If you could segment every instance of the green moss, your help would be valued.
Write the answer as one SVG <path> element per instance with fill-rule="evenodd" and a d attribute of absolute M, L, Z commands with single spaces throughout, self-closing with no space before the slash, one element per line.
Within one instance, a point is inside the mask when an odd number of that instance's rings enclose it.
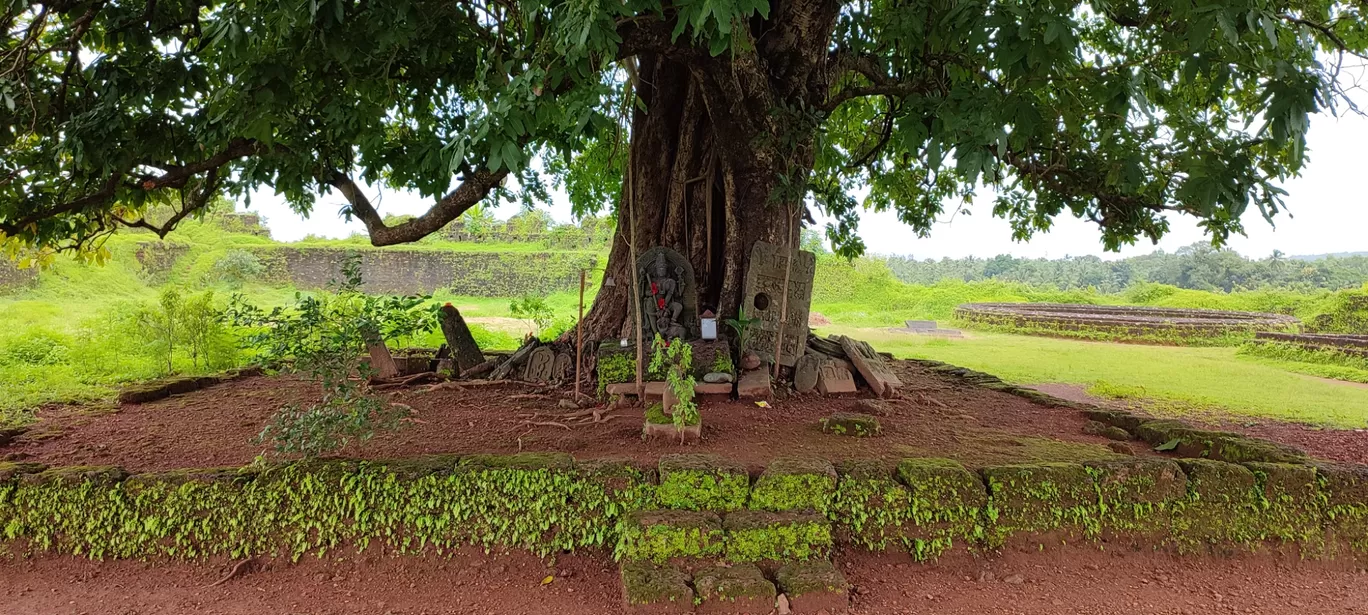
<path fill-rule="evenodd" d="M 552 452 L 528 452 L 508 455 L 481 454 L 462 457 L 457 466 L 462 469 L 511 470 L 559 470 L 566 471 L 574 467 L 574 460 L 569 454 Z"/>
<path fill-rule="evenodd" d="M 891 541 L 901 544 L 907 533 L 907 526 L 912 518 L 911 491 L 894 479 L 894 471 L 881 460 L 850 460 L 840 463 L 837 486 L 828 513 L 843 534 L 843 538 L 863 548 L 881 550 L 886 549 Z"/>
<path fill-rule="evenodd" d="M 660 461 L 660 483 L 657 493 L 657 501 L 664 508 L 726 512 L 737 510 L 743 507 L 748 499 L 750 488 L 749 476 L 743 466 L 712 454 L 677 454 L 663 456 Z"/>
<path fill-rule="evenodd" d="M 660 563 L 672 558 L 697 558 L 721 556 L 726 552 L 726 542 L 721 520 L 715 513 L 677 510 L 634 511 L 624 522 L 614 555 L 620 559 L 628 561 L 647 560 Z"/>
<path fill-rule="evenodd" d="M 622 580 L 626 602 L 631 607 L 664 604 L 679 605 L 683 612 L 691 612 L 694 601 L 694 594 L 688 583 L 688 574 L 675 568 L 655 566 L 648 563 L 626 563 L 621 566 Z"/>
<path fill-rule="evenodd" d="M 600 397 L 604 395 L 607 385 L 612 384 L 630 382 L 635 380 L 636 370 L 634 358 L 625 353 L 613 353 L 599 358 L 596 367 L 598 383 L 598 392 Z"/>
<path fill-rule="evenodd" d="M 908 525 L 904 538 L 914 557 L 920 560 L 936 557 L 956 544 L 968 545 L 984 536 L 981 515 L 987 502 L 987 493 L 983 481 L 956 461 L 938 458 L 912 458 L 902 460 L 897 467 L 897 475 L 910 492 Z"/>
<path fill-rule="evenodd" d="M 1308 545 L 1317 545 L 1322 539 L 1324 514 L 1322 509 L 1324 504 L 1316 469 L 1310 466 L 1261 462 L 1244 464 L 1254 475 L 1256 482 L 1254 493 L 1260 513 L 1257 517 L 1257 526 L 1261 540 Z"/>
<path fill-rule="evenodd" d="M 1347 543 L 1361 554 L 1368 553 L 1368 466 L 1326 463 L 1316 467 L 1323 501 L 1326 524 L 1333 532 L 1336 539 Z"/>
<path fill-rule="evenodd" d="M 734 566 L 710 568 L 698 571 L 694 574 L 693 583 L 697 593 L 697 597 L 704 606 L 710 602 L 718 603 L 717 608 L 730 612 L 767 613 L 773 609 L 778 594 L 773 583 L 766 579 L 759 568 L 750 564 L 740 564 Z"/>
<path fill-rule="evenodd" d="M 779 589 L 791 598 L 798 598 L 808 594 L 821 593 L 844 595 L 848 594 L 848 586 L 843 575 L 828 561 L 819 560 L 791 563 L 780 568 L 774 573 Z"/>
<path fill-rule="evenodd" d="M 1202 546 L 1249 545 L 1262 538 L 1258 527 L 1260 510 L 1256 478 L 1248 468 L 1240 465 L 1205 459 L 1182 459 L 1178 462 L 1188 476 L 1188 497 L 1181 514 L 1175 518 L 1174 538 L 1182 548 L 1193 548 Z"/>
<path fill-rule="evenodd" d="M 805 560 L 815 557 L 822 557 L 829 553 L 833 545 L 831 525 L 825 516 L 813 513 L 753 511 L 749 510 L 730 513 L 725 517 L 723 526 L 727 534 L 726 555 L 728 560 L 737 562 Z"/>
<path fill-rule="evenodd" d="M 832 464 L 825 459 L 810 457 L 785 457 L 773 460 L 757 480 L 751 494 L 749 508 L 772 511 L 809 510 L 826 513 L 837 482 L 837 473 Z"/>
<path fill-rule="evenodd" d="M 880 435 L 881 427 L 877 418 L 871 415 L 847 412 L 838 412 L 821 420 L 821 427 L 824 432 L 839 435 L 848 435 L 858 437 L 868 437 Z"/>
<path fill-rule="evenodd" d="M 1089 462 L 1085 466 L 1093 478 L 1096 491 L 1100 532 L 1106 536 L 1130 535 L 1134 537 L 1157 537 L 1161 539 L 1167 535 L 1172 515 L 1181 508 L 1187 496 L 1186 477 L 1180 467 L 1172 460 L 1131 458 L 1122 460 Z"/>
<path fill-rule="evenodd" d="M 645 422 L 649 424 L 664 425 L 674 425 L 674 423 L 672 415 L 665 414 L 661 403 L 652 403 L 645 411 Z M 695 414 L 691 417 L 686 417 L 685 426 L 691 426 L 698 425 L 701 421 L 701 416 Z"/>
<path fill-rule="evenodd" d="M 988 531 L 986 536 L 990 546 L 999 545 L 1015 534 L 1059 531 L 1081 537 L 1096 536 L 1099 530 L 1099 511 L 1092 476 L 1084 465 L 1067 463 L 1044 463 L 990 467 L 983 470 L 989 494 L 987 513 Z"/>

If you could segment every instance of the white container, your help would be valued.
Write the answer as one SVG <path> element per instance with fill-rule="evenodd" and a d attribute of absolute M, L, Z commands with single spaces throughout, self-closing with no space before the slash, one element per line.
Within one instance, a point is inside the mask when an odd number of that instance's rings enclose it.
<path fill-rule="evenodd" d="M 705 318 L 707 317 L 701 319 L 701 335 L 702 339 L 711 341 L 717 339 L 717 318 Z"/>

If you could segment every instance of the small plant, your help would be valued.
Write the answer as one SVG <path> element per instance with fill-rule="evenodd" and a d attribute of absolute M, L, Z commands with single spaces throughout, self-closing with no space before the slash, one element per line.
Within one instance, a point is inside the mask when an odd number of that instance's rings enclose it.
<path fill-rule="evenodd" d="M 268 313 L 235 297 L 227 313 L 234 324 L 250 330 L 244 340 L 267 366 L 290 367 L 320 383 L 323 393 L 321 402 L 312 406 L 288 405 L 277 412 L 258 437 L 257 442 L 271 442 L 278 453 L 300 453 L 310 458 L 342 447 L 354 440 L 367 440 L 380 431 L 396 429 L 409 412 L 404 406 L 392 404 L 372 393 L 367 382 L 374 371 L 360 360 L 367 335 L 377 335 L 389 340 L 407 339 L 434 327 L 436 311 L 422 307 L 428 297 L 373 297 L 361 293 L 360 269 L 352 258 L 343 265 L 343 280 L 334 292 L 312 297 L 297 294 L 294 309 L 275 308 Z"/>
<path fill-rule="evenodd" d="M 213 265 L 214 275 L 218 280 L 228 284 L 234 288 L 241 287 L 244 283 L 258 279 L 264 272 L 264 266 L 258 257 L 254 254 L 245 250 L 229 250 Z"/>
<path fill-rule="evenodd" d="M 556 322 L 554 311 L 548 306 L 543 298 L 529 295 L 512 301 L 509 305 L 510 314 L 517 318 L 531 321 L 535 326 L 538 332 L 549 328 Z"/>
<path fill-rule="evenodd" d="M 731 319 L 725 319 L 724 323 L 736 333 L 738 349 L 744 349 L 749 336 L 749 331 L 751 327 L 760 321 L 760 318 L 746 318 L 744 307 L 738 310 L 737 318 Z"/>
<path fill-rule="evenodd" d="M 211 367 L 211 353 L 217 349 L 215 342 L 224 336 L 223 312 L 215 307 L 213 291 L 207 291 L 184 301 L 181 312 L 181 336 L 189 347 L 193 366 L 198 370 L 202 358 L 205 367 Z"/>
<path fill-rule="evenodd" d="M 174 373 L 174 355 L 184 307 L 184 301 L 180 294 L 173 288 L 168 287 L 162 291 L 156 304 L 141 311 L 138 317 L 138 325 L 144 339 L 163 352 L 166 363 L 166 373 Z"/>
<path fill-rule="evenodd" d="M 696 382 L 692 374 L 692 346 L 682 341 L 667 342 L 658 333 L 653 343 L 653 356 L 650 367 L 651 371 L 665 371 L 668 386 L 675 399 L 674 404 L 669 408 L 675 427 L 680 430 L 687 426 L 697 425 L 700 420 L 698 409 L 694 401 Z"/>

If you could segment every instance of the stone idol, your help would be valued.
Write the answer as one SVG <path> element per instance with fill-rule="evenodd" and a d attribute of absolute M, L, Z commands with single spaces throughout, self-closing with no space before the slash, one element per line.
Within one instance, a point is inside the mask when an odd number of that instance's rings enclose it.
<path fill-rule="evenodd" d="M 658 246 L 646 251 L 638 258 L 637 268 L 642 296 L 642 325 L 644 337 L 649 342 L 658 334 L 667 339 L 693 340 L 699 336 L 699 323 L 694 272 L 691 265 L 682 255 L 666 247 Z"/>

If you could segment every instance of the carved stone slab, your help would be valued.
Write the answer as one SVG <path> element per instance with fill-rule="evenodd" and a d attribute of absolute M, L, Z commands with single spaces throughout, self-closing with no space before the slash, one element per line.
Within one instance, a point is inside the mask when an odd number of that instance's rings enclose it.
<path fill-rule="evenodd" d="M 636 264 L 636 273 L 642 297 L 642 326 L 645 339 L 649 343 L 659 333 L 668 338 L 678 337 L 687 340 L 697 339 L 700 335 L 701 322 L 698 315 L 696 280 L 693 268 L 687 258 L 672 249 L 662 246 L 657 246 L 647 250 L 638 257 Z M 679 327 L 670 335 L 669 329 Z"/>
<path fill-rule="evenodd" d="M 744 287 L 744 308 L 746 317 L 760 320 L 751 326 L 745 349 L 753 351 L 765 362 L 773 363 L 775 348 L 784 311 L 785 275 L 789 257 L 793 259 L 788 285 L 787 317 L 783 327 L 783 342 L 780 364 L 793 367 L 804 353 L 809 332 L 808 323 L 816 264 L 814 253 L 796 250 L 790 251 L 780 246 L 758 241 L 753 247 Z"/>
<path fill-rule="evenodd" d="M 868 343 L 841 336 L 841 344 L 849 359 L 879 397 L 889 397 L 903 385 L 895 374 L 890 370 L 882 357 L 876 353 Z"/>
<path fill-rule="evenodd" d="M 440 308 L 440 326 L 451 353 L 458 372 L 471 368 L 484 362 L 485 360 L 464 319 L 458 310 L 452 304 L 448 303 Z"/>
<path fill-rule="evenodd" d="M 795 388 L 798 393 L 810 393 L 817 385 L 822 359 L 821 355 L 809 353 L 802 356 L 796 363 L 793 380 Z"/>
<path fill-rule="evenodd" d="M 530 382 L 550 382 L 553 378 L 553 368 L 555 353 L 551 348 L 542 346 L 535 349 L 528 356 L 523 379 Z"/>
<path fill-rule="evenodd" d="M 552 371 L 550 380 L 560 382 L 569 382 L 574 380 L 574 356 L 570 353 L 557 353 L 552 364 Z"/>
<path fill-rule="evenodd" d="M 822 395 L 830 395 L 857 392 L 857 386 L 852 373 L 846 366 L 843 361 L 835 360 L 823 360 L 819 366 L 816 388 Z"/>

